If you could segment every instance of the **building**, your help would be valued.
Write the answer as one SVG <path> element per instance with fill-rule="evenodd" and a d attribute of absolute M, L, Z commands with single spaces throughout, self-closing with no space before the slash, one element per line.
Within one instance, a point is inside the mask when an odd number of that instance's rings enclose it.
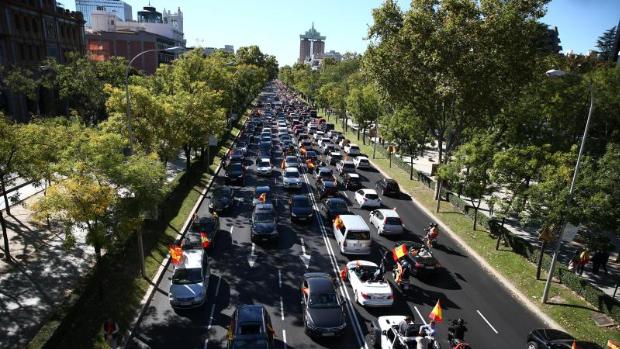
<path fill-rule="evenodd" d="M 333 50 L 330 50 L 322 55 L 321 59 L 329 58 L 333 59 L 338 62 L 342 60 L 342 54 Z"/>
<path fill-rule="evenodd" d="M 91 23 L 90 20 L 92 11 L 104 11 L 114 13 L 119 21 L 133 21 L 132 6 L 120 0 L 75 0 L 76 7 L 76 11 L 82 12 L 85 22 L 85 27 L 90 27 Z"/>
<path fill-rule="evenodd" d="M 311 63 L 314 59 L 318 59 L 322 57 L 324 53 L 325 45 L 325 41 L 326 37 L 321 35 L 314 27 L 314 23 L 312 23 L 311 29 L 300 35 L 300 47 L 298 63 Z"/>
<path fill-rule="evenodd" d="M 233 45 L 225 45 L 224 48 L 218 48 L 220 49 L 213 47 L 206 47 L 203 49 L 205 57 L 216 52 L 217 51 L 222 51 L 228 53 L 234 54 L 235 53 Z"/>

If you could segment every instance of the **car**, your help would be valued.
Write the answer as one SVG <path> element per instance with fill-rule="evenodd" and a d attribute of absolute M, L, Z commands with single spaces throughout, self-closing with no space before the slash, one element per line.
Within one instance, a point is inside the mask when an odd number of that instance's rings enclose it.
<path fill-rule="evenodd" d="M 271 163 L 271 159 L 266 157 L 262 157 L 256 160 L 256 172 L 258 175 L 265 176 L 271 176 L 273 171 L 273 167 Z"/>
<path fill-rule="evenodd" d="M 326 162 L 330 165 L 335 165 L 344 158 L 340 152 L 333 151 L 329 153 L 326 158 Z"/>
<path fill-rule="evenodd" d="M 296 156 L 291 156 L 286 156 L 284 159 L 284 168 L 299 168 L 301 164 L 301 163 L 298 157 Z"/>
<path fill-rule="evenodd" d="M 230 208 L 234 203 L 234 190 L 230 187 L 226 186 L 222 186 L 214 189 L 211 194 L 209 204 L 209 210 L 219 213 L 221 213 Z"/>
<path fill-rule="evenodd" d="M 362 260 L 355 260 L 347 263 L 345 269 L 345 277 L 349 282 L 353 291 L 355 301 L 363 306 L 374 307 L 389 307 L 393 305 L 394 298 L 391 286 L 384 278 L 383 273 L 379 270 L 379 266 L 373 262 Z"/>
<path fill-rule="evenodd" d="M 254 206 L 260 203 L 269 203 L 271 200 L 271 190 L 269 186 L 257 186 L 255 189 L 252 202 Z"/>
<path fill-rule="evenodd" d="M 312 203 L 307 195 L 293 195 L 289 201 L 290 215 L 291 221 L 304 221 L 308 222 L 311 221 L 314 215 L 314 211 Z"/>
<path fill-rule="evenodd" d="M 350 140 L 345 138 L 342 138 L 339 142 L 338 144 L 340 148 L 344 149 L 344 148 L 346 145 L 350 144 Z"/>
<path fill-rule="evenodd" d="M 329 143 L 325 143 L 324 145 L 320 147 L 321 153 L 323 155 L 327 155 L 335 151 L 335 147 L 333 144 Z"/>
<path fill-rule="evenodd" d="M 317 144 L 319 145 L 317 146 L 323 147 L 328 144 L 332 144 L 331 140 L 330 138 L 325 136 L 321 136 L 321 138 L 319 138 Z"/>
<path fill-rule="evenodd" d="M 361 154 L 361 152 L 359 147 L 357 144 L 349 143 L 343 147 L 344 152 L 350 156 L 356 156 Z"/>
<path fill-rule="evenodd" d="M 322 201 L 321 206 L 321 212 L 324 213 L 328 220 L 331 221 L 339 215 L 345 215 L 350 213 L 347 203 L 343 198 L 335 197 L 327 197 Z"/>
<path fill-rule="evenodd" d="M 357 169 L 367 169 L 371 168 L 370 162 L 368 158 L 364 156 L 357 156 L 359 157 L 355 157 L 353 161 L 356 168 Z"/>
<path fill-rule="evenodd" d="M 254 208 L 251 219 L 251 242 L 264 241 L 272 241 L 278 239 L 277 216 L 274 207 L 271 203 L 258 203 Z"/>
<path fill-rule="evenodd" d="M 319 199 L 324 199 L 322 198 L 337 196 L 338 194 L 338 185 L 336 181 L 332 180 L 322 180 L 318 182 L 317 183 L 317 188 Z"/>
<path fill-rule="evenodd" d="M 335 181 L 335 177 L 334 177 L 332 169 L 328 167 L 319 167 L 315 172 L 314 176 L 317 181 L 326 181 L 324 180 L 331 181 Z"/>
<path fill-rule="evenodd" d="M 309 149 L 308 149 L 305 154 L 305 158 L 308 159 L 312 159 L 310 160 L 316 161 L 318 159 L 318 155 L 316 151 Z"/>
<path fill-rule="evenodd" d="M 375 187 L 377 191 L 386 196 L 396 196 L 400 194 L 400 189 L 398 184 L 395 180 L 387 178 L 383 178 L 376 182 L 376 183 Z"/>
<path fill-rule="evenodd" d="M 238 305 L 236 310 L 233 312 L 228 329 L 227 342 L 228 340 L 227 349 L 269 349 L 273 348 L 273 343 L 275 334 L 270 316 L 263 305 L 255 304 L 249 304 L 245 305 Z"/>
<path fill-rule="evenodd" d="M 345 189 L 352 190 L 356 190 L 362 187 L 362 183 L 361 178 L 358 173 L 345 173 L 339 177 L 339 184 Z"/>
<path fill-rule="evenodd" d="M 304 330 L 306 334 L 312 337 L 327 337 L 340 336 L 344 334 L 346 327 L 346 318 L 344 308 L 344 303 L 336 292 L 336 288 L 331 277 L 327 273 L 314 272 L 314 273 L 304 273 L 300 289 Z"/>
<path fill-rule="evenodd" d="M 231 163 L 226 166 L 225 172 L 225 178 L 227 183 L 240 183 L 242 186 L 244 182 L 245 168 L 241 163 Z"/>
<path fill-rule="evenodd" d="M 245 153 L 242 149 L 238 149 L 236 148 L 229 153 L 229 161 L 232 162 L 243 162 L 245 157 Z"/>
<path fill-rule="evenodd" d="M 170 279 L 171 283 L 168 294 L 170 305 L 174 308 L 193 308 L 201 306 L 205 303 L 207 291 L 209 274 L 207 262 L 207 258 L 204 258 L 204 251 L 201 249 L 193 249 L 184 251 L 179 265 L 174 266 L 172 275 Z"/>
<path fill-rule="evenodd" d="M 527 335 L 527 349 L 571 349 L 574 341 L 575 341 L 578 349 L 593 349 L 595 348 L 600 349 L 600 346 L 593 343 L 575 340 L 571 335 L 559 330 L 553 329 L 534 329 Z"/>
<path fill-rule="evenodd" d="M 360 208 L 377 208 L 381 207 L 381 200 L 378 195 L 374 189 L 360 189 L 355 192 L 355 201 L 359 204 Z"/>
<path fill-rule="evenodd" d="M 194 249 L 203 249 L 207 250 L 212 248 L 217 234 L 220 228 L 219 216 L 209 213 L 205 213 L 203 214 L 194 216 L 186 234 L 181 241 L 181 245 L 185 250 Z"/>
<path fill-rule="evenodd" d="M 403 246 L 409 252 L 401 258 L 407 258 L 410 275 L 415 276 L 421 276 L 431 274 L 437 272 L 441 267 L 431 250 L 427 248 L 427 246 L 421 243 L 410 241 L 397 241 L 394 245 L 394 249 Z"/>
<path fill-rule="evenodd" d="M 389 315 L 387 316 L 381 316 L 371 323 L 371 327 L 368 336 L 368 347 L 374 349 L 397 349 L 418 348 L 416 338 L 423 323 L 413 323 L 409 328 L 409 334 L 401 334 L 399 330 L 399 324 L 408 317 L 404 315 Z M 438 341 L 431 337 L 425 337 L 429 340 L 425 349 L 440 349 L 441 347 Z"/>
<path fill-rule="evenodd" d="M 299 148 L 308 148 L 312 147 L 312 142 L 304 139 L 305 140 L 300 141 L 299 144 Z"/>
<path fill-rule="evenodd" d="M 399 215 L 395 210 L 389 209 L 376 209 L 378 210 L 373 210 L 370 214 L 369 220 L 370 224 L 376 227 L 379 235 L 397 235 L 403 233 L 404 229 L 402 222 Z"/>
<path fill-rule="evenodd" d="M 272 144 L 270 140 L 268 141 L 261 141 L 259 144 L 259 149 L 262 150 L 271 152 Z"/>
<path fill-rule="evenodd" d="M 350 173 L 355 173 L 356 171 L 355 164 L 350 160 L 340 160 L 336 165 L 336 169 L 339 174 Z"/>
<path fill-rule="evenodd" d="M 303 184 L 300 173 L 297 167 L 286 167 L 282 173 L 283 189 L 298 189 L 302 188 Z"/>

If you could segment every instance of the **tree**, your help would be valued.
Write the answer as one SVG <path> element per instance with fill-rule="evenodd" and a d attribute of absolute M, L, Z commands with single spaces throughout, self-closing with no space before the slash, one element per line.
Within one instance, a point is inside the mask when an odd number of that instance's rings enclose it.
<path fill-rule="evenodd" d="M 7 186 L 13 178 L 12 176 L 16 170 L 16 164 L 20 164 L 18 158 L 20 155 L 22 141 L 20 137 L 19 126 L 10 122 L 1 112 L 0 115 L 0 190 L 2 190 L 6 211 L 10 216 L 10 206 L 8 194 L 6 191 Z M 8 236 L 4 219 L 0 209 L 0 222 L 2 230 L 4 243 L 5 257 L 7 261 L 11 261 Z"/>
<path fill-rule="evenodd" d="M 604 61 L 613 61 L 614 57 L 614 53 L 613 51 L 617 33 L 616 30 L 616 26 L 615 26 L 605 31 L 598 39 L 596 46 L 598 49 L 598 58 Z"/>
<path fill-rule="evenodd" d="M 347 109 L 352 114 L 354 119 L 358 125 L 358 139 L 360 130 L 361 128 L 363 135 L 363 141 L 365 145 L 365 137 L 366 131 L 371 125 L 376 123 L 378 117 L 382 114 L 380 97 L 375 86 L 371 84 L 359 87 L 355 87 L 350 90 L 346 100 Z"/>

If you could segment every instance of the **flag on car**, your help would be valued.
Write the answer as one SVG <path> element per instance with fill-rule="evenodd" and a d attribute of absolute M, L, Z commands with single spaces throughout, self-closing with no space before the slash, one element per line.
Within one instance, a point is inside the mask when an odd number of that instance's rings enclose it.
<path fill-rule="evenodd" d="M 574 340 L 572 345 L 571 348 L 572 349 L 578 349 L 578 347 L 576 343 L 576 340 Z"/>
<path fill-rule="evenodd" d="M 429 315 L 429 318 L 437 323 L 441 323 L 443 319 L 442 314 L 442 309 L 440 304 L 440 300 L 438 300 L 435 306 Z"/>
<path fill-rule="evenodd" d="M 400 258 L 404 257 L 407 253 L 407 248 L 406 244 L 401 244 L 392 250 L 393 257 L 394 261 L 398 261 Z"/>
<path fill-rule="evenodd" d="M 267 194 L 265 193 L 263 193 L 259 195 L 258 200 L 261 203 L 265 203 L 267 198 Z"/>
<path fill-rule="evenodd" d="M 171 257 L 171 261 L 174 265 L 178 265 L 181 264 L 182 259 L 183 255 L 183 250 L 181 246 L 179 245 L 174 245 L 174 244 L 169 246 L 169 252 Z"/>
<path fill-rule="evenodd" d="M 201 243 L 202 247 L 206 249 L 207 248 L 210 246 L 210 241 L 208 237 L 207 233 L 203 232 L 200 233 Z"/>

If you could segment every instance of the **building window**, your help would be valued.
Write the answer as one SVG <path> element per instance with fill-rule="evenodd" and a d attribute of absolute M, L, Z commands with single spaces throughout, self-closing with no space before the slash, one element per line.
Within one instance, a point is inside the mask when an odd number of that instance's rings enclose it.
<path fill-rule="evenodd" d="M 18 14 L 15 14 L 14 17 L 14 22 L 15 28 L 17 31 L 21 30 L 20 22 L 20 18 Z"/>

